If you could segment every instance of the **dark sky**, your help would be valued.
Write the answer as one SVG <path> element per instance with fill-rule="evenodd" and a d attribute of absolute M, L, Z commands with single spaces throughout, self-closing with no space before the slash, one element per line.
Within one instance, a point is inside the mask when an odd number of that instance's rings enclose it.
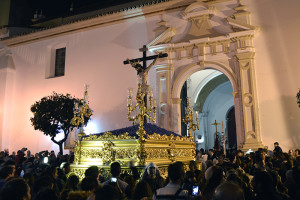
<path fill-rule="evenodd" d="M 70 5 L 73 4 L 74 6 L 74 13 L 80 13 L 94 10 L 108 7 L 124 3 L 131 2 L 134 0 L 28 0 L 29 2 L 30 7 L 34 10 L 43 10 L 43 14 L 45 14 L 47 18 L 51 18 L 57 16 L 63 16 L 71 14 L 69 13 Z"/>
<path fill-rule="evenodd" d="M 8 26 L 30 27 L 32 24 L 33 15 L 38 11 L 38 14 L 41 14 L 41 9 L 44 16 L 46 21 L 47 20 L 58 17 L 64 17 L 77 14 L 114 6 L 126 3 L 138 1 L 139 0 L 12 0 L 11 2 Z M 72 3 L 74 8 L 73 12 L 70 12 L 70 7 Z"/>

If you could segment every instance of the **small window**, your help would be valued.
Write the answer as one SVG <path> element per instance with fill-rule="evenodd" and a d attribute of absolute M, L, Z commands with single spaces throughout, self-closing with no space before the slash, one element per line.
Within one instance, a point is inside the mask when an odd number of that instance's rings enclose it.
<path fill-rule="evenodd" d="M 65 62 L 66 48 L 59 48 L 61 49 L 56 49 L 55 60 L 55 77 L 64 76 L 65 72 Z"/>

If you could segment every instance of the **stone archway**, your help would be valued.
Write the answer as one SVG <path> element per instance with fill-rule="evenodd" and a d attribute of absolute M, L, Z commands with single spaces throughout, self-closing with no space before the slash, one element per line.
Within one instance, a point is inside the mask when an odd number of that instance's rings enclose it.
<path fill-rule="evenodd" d="M 219 71 L 225 75 L 226 75 L 232 85 L 234 102 L 235 107 L 240 107 L 241 102 L 241 98 L 237 94 L 239 90 L 239 86 L 237 82 L 237 79 L 235 75 L 231 70 L 229 66 L 226 66 L 216 62 L 207 62 L 201 66 L 196 63 L 188 65 L 176 78 L 172 87 L 172 99 L 178 99 L 177 101 L 173 101 L 171 123 L 172 123 L 171 127 L 174 127 L 173 131 L 179 133 L 181 129 L 181 121 L 180 102 L 180 92 L 183 85 L 186 80 L 190 76 L 195 72 L 207 69 L 213 69 Z M 237 140 L 240 147 L 244 144 L 245 138 L 243 128 L 243 114 L 241 109 L 235 109 L 235 115 L 237 116 L 236 120 Z M 176 126 L 178 129 L 176 130 Z"/>
<path fill-rule="evenodd" d="M 249 12 L 246 11 L 244 6 L 237 4 L 235 9 L 236 13 L 231 16 L 217 16 L 217 6 L 210 6 L 210 4 L 195 2 L 184 9 L 181 13 L 181 21 L 186 19 L 187 23 L 186 31 L 179 33 L 181 37 L 176 37 L 177 31 L 176 27 L 168 26 L 166 21 L 162 20 L 158 23 L 159 29 L 165 31 L 159 33 L 157 37 L 147 45 L 149 50 L 156 53 L 163 52 L 167 52 L 169 57 L 161 60 L 159 64 L 155 66 L 156 72 L 156 86 L 159 105 L 158 110 L 158 124 L 162 127 L 175 132 L 180 133 L 181 120 L 180 107 L 180 91 L 184 83 L 190 75 L 200 70 L 207 69 L 214 69 L 219 71 L 226 75 L 232 84 L 235 110 L 238 148 L 245 150 L 250 148 L 255 149 L 263 147 L 261 140 L 256 93 L 256 86 L 254 60 L 255 55 L 253 43 L 253 39 L 258 29 L 249 23 L 248 16 Z M 219 24 L 213 23 L 211 19 L 216 16 L 219 19 L 223 17 Z M 214 27 L 228 27 L 220 32 Z M 172 17 L 172 24 L 176 24 L 176 19 Z M 242 16 L 241 18 L 241 10 L 245 11 Z"/>

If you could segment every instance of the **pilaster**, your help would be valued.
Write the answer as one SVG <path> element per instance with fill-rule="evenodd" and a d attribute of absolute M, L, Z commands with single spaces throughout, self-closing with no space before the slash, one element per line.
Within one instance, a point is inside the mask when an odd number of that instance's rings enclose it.
<path fill-rule="evenodd" d="M 171 76 L 170 72 L 172 68 L 172 66 L 168 64 L 161 64 L 155 66 L 157 76 L 156 81 L 157 79 L 157 83 L 158 89 L 156 94 L 158 103 L 157 118 L 157 125 L 168 130 L 170 130 L 170 109 L 170 102 L 171 86 Z"/>
<path fill-rule="evenodd" d="M 257 104 L 256 90 L 255 75 L 254 64 L 254 60 L 255 52 L 245 52 L 243 53 L 236 54 L 237 63 L 240 69 L 240 82 L 241 80 L 240 86 L 242 102 L 244 127 L 245 134 L 245 138 L 244 143 L 242 146 L 242 150 L 255 149 L 262 148 L 263 146 L 261 139 L 259 123 Z"/>

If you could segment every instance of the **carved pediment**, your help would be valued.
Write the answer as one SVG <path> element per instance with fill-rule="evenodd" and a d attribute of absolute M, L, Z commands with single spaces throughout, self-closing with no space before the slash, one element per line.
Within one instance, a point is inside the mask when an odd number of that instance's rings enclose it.
<path fill-rule="evenodd" d="M 160 52 L 168 49 L 168 51 L 176 52 L 176 59 L 181 59 L 183 56 L 189 58 L 193 57 L 196 51 L 199 56 L 210 55 L 215 55 L 219 53 L 226 53 L 230 52 L 230 43 L 236 42 L 236 46 L 231 47 L 239 49 L 253 48 L 252 41 L 253 36 L 258 29 L 258 27 L 251 25 L 241 18 L 238 19 L 233 17 L 234 15 L 229 16 L 217 15 L 217 8 L 211 4 L 207 4 L 201 1 L 198 1 L 188 6 L 180 13 L 182 18 L 183 19 L 189 21 L 186 24 L 187 28 L 178 27 L 177 31 L 172 27 L 167 27 L 165 21 L 161 19 L 160 27 L 164 27 L 167 29 L 147 45 L 149 49 Z M 242 12 L 245 13 L 245 7 L 238 3 L 234 13 Z M 168 24 L 177 24 L 172 22 Z"/>
<path fill-rule="evenodd" d="M 146 46 L 149 46 L 147 47 L 151 46 L 155 46 L 157 45 L 169 43 L 174 35 L 176 34 L 176 32 L 175 28 L 171 27 L 168 28 L 168 29 L 161 34 Z"/>

